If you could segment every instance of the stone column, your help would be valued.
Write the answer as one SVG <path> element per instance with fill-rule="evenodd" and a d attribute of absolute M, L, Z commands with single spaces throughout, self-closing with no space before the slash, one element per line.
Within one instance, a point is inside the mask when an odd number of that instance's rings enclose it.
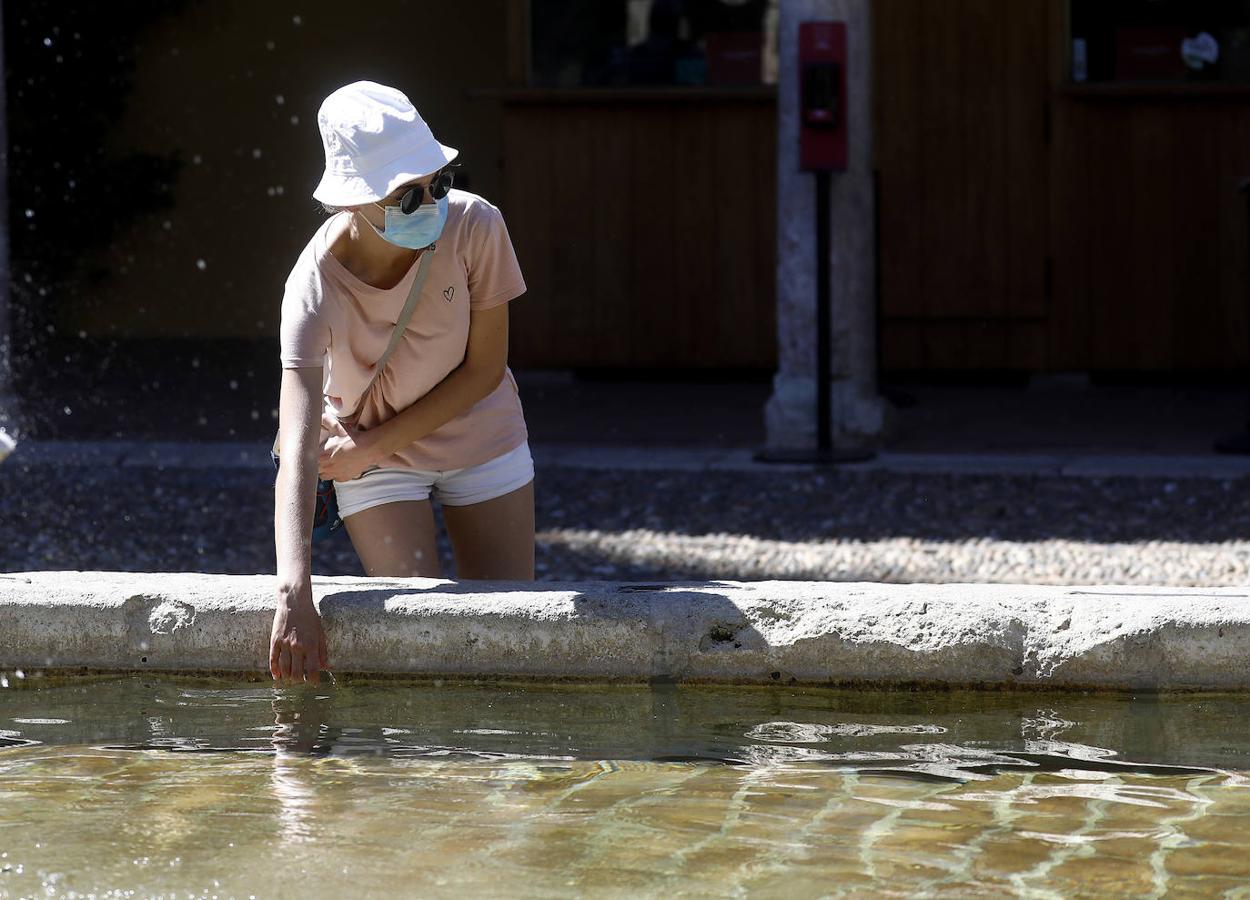
<path fill-rule="evenodd" d="M 10 307 L 11 289 L 8 215 L 0 215 L 0 429 L 12 434 L 17 430 L 17 401 L 12 386 L 12 372 L 11 365 L 12 345 Z M 7 84 L 0 83 L 0 211 L 8 211 L 8 145 L 6 119 L 6 98 Z M 3 73 L 3 4 L 0 0 L 0 73 Z"/>
<path fill-rule="evenodd" d="M 777 308 L 779 367 L 765 411 L 768 449 L 812 448 L 816 443 L 816 276 L 815 174 L 798 170 L 798 34 L 800 21 L 834 20 L 847 22 L 847 113 L 850 132 L 848 171 L 831 174 L 831 246 L 824 251 L 832 256 L 832 360 L 831 413 L 834 446 L 845 448 L 875 447 L 886 428 L 887 404 L 876 392 L 874 213 L 872 165 L 872 114 L 870 0 L 786 0 L 780 4 L 779 37 L 777 215 Z"/>

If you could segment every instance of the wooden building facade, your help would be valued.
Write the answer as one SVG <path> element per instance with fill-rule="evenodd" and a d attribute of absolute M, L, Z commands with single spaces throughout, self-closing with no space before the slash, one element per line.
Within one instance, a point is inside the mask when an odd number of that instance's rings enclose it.
<path fill-rule="evenodd" d="M 382 0 L 347 34 L 330 0 L 300 6 L 222 1 L 176 6 L 129 40 L 135 65 L 104 148 L 125 163 L 155 159 L 170 169 L 159 203 L 111 224 L 107 242 L 84 263 L 79 285 L 51 285 L 57 333 L 129 337 L 271 339 L 277 335 L 283 280 L 323 214 L 308 198 L 323 166 L 314 117 L 321 97 L 360 76 L 402 86 L 445 141 L 462 149 L 464 184 L 502 207 L 530 288 L 513 314 L 513 363 L 523 368 L 775 370 L 777 359 L 777 222 L 788 206 L 777 194 L 778 0 L 464 0 L 421 54 L 393 37 L 395 23 L 415 16 L 410 0 Z M 1250 362 L 1250 239 L 1240 181 L 1250 175 L 1250 3 L 1201 0 L 865 0 L 871 2 L 880 367 L 885 371 L 1230 371 Z M 1175 47 L 1205 34 L 1219 48 L 1218 64 L 1190 68 Z M 34 201 L 23 228 L 45 228 Z M 190 94 L 169 84 L 204 85 Z"/>
<path fill-rule="evenodd" d="M 1250 275 L 1246 201 L 1236 188 L 1250 173 L 1250 81 L 1238 66 L 1238 23 L 1221 20 L 1215 4 L 1142 3 L 1165 21 L 1135 22 L 1132 2 L 1106 3 L 1090 22 L 1089 0 L 872 0 L 878 251 L 880 363 L 884 371 L 980 370 L 1177 372 L 1233 369 L 1250 363 Z M 770 369 L 775 365 L 776 102 L 774 85 L 556 85 L 536 83 L 533 41 L 541 1 L 510 6 L 511 85 L 500 91 L 503 203 L 531 290 L 527 311 L 514 322 L 517 365 L 552 367 Z M 1180 40 L 1201 30 L 1205 15 L 1224 50 L 1222 71 L 1137 72 L 1123 63 L 1135 40 Z"/>
<path fill-rule="evenodd" d="M 1230 78 L 1187 78 L 1184 70 L 1148 80 L 1106 64 L 1099 73 L 1072 57 L 1082 50 L 1078 4 L 1059 0 L 874 0 L 876 153 L 879 182 L 881 343 L 883 369 L 1112 370 L 1146 372 L 1230 369 L 1250 363 L 1247 209 L 1237 185 L 1250 175 L 1250 83 Z M 1109 24 L 1133 37 L 1132 5 L 1119 3 L 1127 24 Z"/>
<path fill-rule="evenodd" d="M 532 0 L 510 6 L 511 85 L 485 94 L 501 105 L 503 206 L 530 290 L 525 314 L 514 317 L 511 355 L 518 366 L 618 369 L 771 369 L 775 364 L 776 95 L 766 70 L 776 37 L 767 32 L 770 12 L 774 28 L 776 0 L 751 0 L 735 13 L 746 29 L 730 44 L 723 40 L 724 31 L 710 31 L 698 44 L 713 48 L 704 55 L 686 35 L 666 35 L 661 13 L 672 12 L 671 30 L 687 29 L 699 3 L 617 3 L 595 17 L 577 2 Z M 579 25 L 588 39 L 596 33 L 610 50 L 598 60 L 577 41 Z M 552 31 L 574 46 L 563 51 L 536 46 L 552 39 Z M 657 39 L 674 38 L 636 64 L 640 51 Z M 733 27 L 733 18 L 709 21 L 708 30 Z"/>

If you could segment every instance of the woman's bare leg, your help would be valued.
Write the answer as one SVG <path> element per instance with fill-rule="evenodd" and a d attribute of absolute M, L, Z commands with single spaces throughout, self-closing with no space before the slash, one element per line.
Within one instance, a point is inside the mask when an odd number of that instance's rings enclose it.
<path fill-rule="evenodd" d="M 534 577 L 534 495 L 532 481 L 527 485 L 495 499 L 465 506 L 442 506 L 443 517 L 454 551 L 458 580 L 505 580 L 532 581 Z"/>
<path fill-rule="evenodd" d="M 343 521 L 367 575 L 372 576 L 411 577 L 415 576 L 443 578 L 438 556 L 434 520 L 431 500 L 401 501 L 378 505 L 349 516 Z"/>

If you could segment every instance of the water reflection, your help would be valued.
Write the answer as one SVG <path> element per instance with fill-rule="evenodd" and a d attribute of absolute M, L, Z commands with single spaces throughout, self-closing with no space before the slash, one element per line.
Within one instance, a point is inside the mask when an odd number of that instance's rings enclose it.
<path fill-rule="evenodd" d="M 640 685 L 619 686 L 350 683 L 295 688 L 152 678 L 111 680 L 0 692 L 0 738 L 28 743 L 0 748 L 0 803 L 14 826 L 0 862 L 0 895 L 38 893 L 53 874 L 59 893 L 168 892 L 237 895 L 283 893 L 282 872 L 298 872 L 324 894 L 379 895 L 414 877 L 432 897 L 498 892 L 498 884 L 524 885 L 519 895 L 709 893 L 824 895 L 832 883 L 866 895 L 887 884 L 905 894 L 962 896 L 1088 891 L 1142 895 L 1229 890 L 1250 876 L 1250 797 L 1232 723 L 1244 721 L 1247 701 L 1234 697 L 1152 698 L 953 694 L 896 694 Z"/>
<path fill-rule="evenodd" d="M 1054 696 L 959 693 L 881 693 L 773 688 L 694 687 L 670 684 L 640 685 L 434 684 L 352 681 L 316 686 L 263 686 L 191 679 L 115 678 L 88 683 L 75 681 L 0 691 L 0 747 L 33 741 L 57 744 L 93 744 L 109 749 L 187 753 L 255 753 L 275 756 L 566 760 L 581 759 L 676 761 L 737 766 L 818 765 L 925 779 L 983 780 L 1003 771 L 1119 771 L 1179 775 L 1223 769 L 1250 769 L 1250 748 L 1230 739 L 1244 720 L 1248 702 L 1234 696 Z"/>
<path fill-rule="evenodd" d="M 274 723 L 271 739 L 273 747 L 279 757 L 292 754 L 323 755 L 332 752 L 336 739 L 341 736 L 343 730 L 329 725 L 332 716 L 333 698 L 327 694 L 317 694 L 306 689 L 286 692 L 277 689 L 271 701 Z"/>
<path fill-rule="evenodd" d="M 332 701 L 330 695 L 313 693 L 307 689 L 288 692 L 277 692 L 271 701 L 274 723 L 271 739 L 274 752 L 270 786 L 277 809 L 277 833 L 283 845 L 311 842 L 316 838 L 319 800 L 322 795 L 316 780 L 316 771 L 307 764 L 308 757 L 328 755 L 332 751 L 337 730 L 328 726 Z"/>

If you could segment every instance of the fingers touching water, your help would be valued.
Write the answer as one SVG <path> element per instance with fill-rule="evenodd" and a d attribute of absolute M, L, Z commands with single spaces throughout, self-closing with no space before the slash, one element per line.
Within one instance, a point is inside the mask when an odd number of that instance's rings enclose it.
<path fill-rule="evenodd" d="M 329 668 L 328 646 L 322 619 L 310 600 L 288 603 L 280 596 L 271 633 L 269 661 L 271 675 L 276 680 L 307 681 L 316 685 L 320 680 L 320 671 Z"/>

